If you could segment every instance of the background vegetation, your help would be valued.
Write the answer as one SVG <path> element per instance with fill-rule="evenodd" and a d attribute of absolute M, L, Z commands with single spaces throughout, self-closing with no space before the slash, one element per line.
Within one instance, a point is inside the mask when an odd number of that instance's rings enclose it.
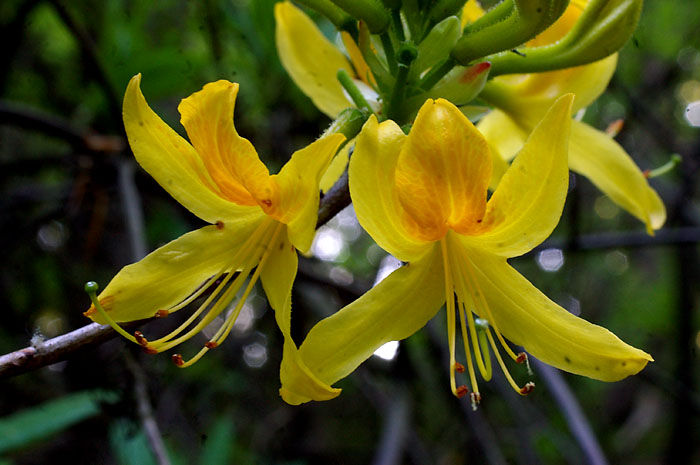
<path fill-rule="evenodd" d="M 143 428 L 156 422 L 172 463 L 328 464 L 597 463 L 605 456 L 610 463 L 700 463 L 699 333 L 698 328 L 700 211 L 699 200 L 700 129 L 689 127 L 682 114 L 688 101 L 700 100 L 700 3 L 647 0 L 637 34 L 621 52 L 618 71 L 607 93 L 587 111 L 585 119 L 601 129 L 621 117 L 626 124 L 618 139 L 643 169 L 658 167 L 676 152 L 684 158 L 681 167 L 653 182 L 669 208 L 669 224 L 652 239 L 644 234 L 642 225 L 607 200 L 585 179 L 575 178 L 561 225 L 542 249 L 512 262 L 543 291 L 568 309 L 611 329 L 623 339 L 651 353 L 656 360 L 639 375 L 613 385 L 535 367 L 536 392 L 525 399 L 514 395 L 499 377 L 482 386 L 484 401 L 478 412 L 449 395 L 442 313 L 425 329 L 402 344 L 391 362 L 375 357 L 341 384 L 345 392 L 336 400 L 291 408 L 277 396 L 281 338 L 264 298 L 253 298 L 229 342 L 188 370 L 178 370 L 165 355 L 148 357 L 119 339 L 92 347 L 63 362 L 0 382 L 0 464 L 91 463 L 128 465 L 157 463 Z M 273 171 L 295 150 L 311 142 L 329 122 L 285 75 L 274 49 L 273 0 L 161 0 L 146 2 L 123 0 L 6 0 L 0 3 L 0 239 L 3 251 L 0 272 L 0 353 L 7 353 L 83 326 L 88 300 L 81 288 L 93 279 L 104 285 L 125 263 L 201 224 L 133 163 L 121 126 L 121 96 L 131 75 L 143 73 L 143 92 L 159 114 L 179 131 L 178 101 L 214 79 L 229 79 L 241 84 L 235 119 L 239 133 L 250 139 Z M 385 256 L 358 227 L 351 211 L 345 211 L 320 231 L 314 256 L 302 261 L 294 296 L 295 331 L 298 342 L 316 321 L 370 287 Z M 582 440 L 579 428 L 590 425 L 604 456 Z M 159 324 L 148 325 L 147 332 L 165 331 Z M 128 229 L 143 218 L 143 231 Z M 560 395 L 574 393 L 573 404 Z"/>

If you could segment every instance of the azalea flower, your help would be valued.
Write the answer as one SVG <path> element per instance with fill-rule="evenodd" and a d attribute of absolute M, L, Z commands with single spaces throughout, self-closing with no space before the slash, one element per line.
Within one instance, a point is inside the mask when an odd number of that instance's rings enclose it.
<path fill-rule="evenodd" d="M 223 80 L 211 83 L 182 101 L 178 109 L 191 143 L 187 142 L 157 116 L 148 105 L 140 89 L 141 76 L 137 75 L 130 81 L 124 98 L 123 117 L 128 140 L 138 162 L 164 189 L 186 208 L 210 225 L 188 233 L 159 248 L 138 262 L 124 267 L 94 301 L 86 315 L 97 322 L 110 324 L 125 337 L 153 353 L 169 350 L 199 333 L 219 316 L 223 315 L 223 323 L 198 353 L 186 362 L 178 353 L 172 358 L 179 367 L 189 366 L 226 339 L 255 283 L 260 280 L 284 337 L 284 358 L 302 377 L 304 370 L 294 364 L 296 348 L 290 334 L 291 290 L 297 269 L 297 250 L 308 251 L 315 233 L 319 195 L 318 180 L 345 137 L 339 134 L 331 134 L 294 153 L 278 174 L 271 176 L 250 142 L 238 134 L 233 123 L 233 112 L 239 85 Z M 141 333 L 129 334 L 117 323 L 155 317 L 162 317 L 186 307 L 200 297 L 204 302 L 174 331 L 160 339 L 149 340 Z"/>
<path fill-rule="evenodd" d="M 359 45 L 347 31 L 340 31 L 343 52 L 326 38 L 311 19 L 301 10 L 286 0 L 275 5 L 276 41 L 279 57 L 284 67 L 298 87 L 312 100 L 316 107 L 332 118 L 336 118 L 341 111 L 356 105 L 338 80 L 337 74 L 339 70 L 346 72 L 374 112 L 381 115 L 391 96 L 397 77 L 390 72 L 384 52 L 371 40 L 369 31 L 363 23 L 359 23 Z M 460 21 L 453 16 L 436 25 L 431 31 L 416 47 L 416 56 L 410 67 L 407 87 L 414 89 L 401 102 L 413 115 L 428 97 L 445 97 L 457 104 L 465 104 L 472 100 L 485 83 L 490 67 L 489 63 L 478 63 L 470 67 L 457 66 L 430 89 L 423 91 L 417 90 L 417 83 L 429 69 L 448 57 L 450 49 L 460 36 Z"/>
<path fill-rule="evenodd" d="M 555 100 L 564 93 L 575 93 L 576 100 L 572 108 L 572 114 L 576 114 L 596 100 L 605 90 L 615 70 L 618 57 L 617 52 L 599 61 L 587 65 L 550 72 L 499 76 L 487 83 L 479 97 L 496 107 L 478 123 L 478 128 L 490 143 L 494 151 L 506 160 L 511 160 L 522 146 L 527 136 Z M 663 225 L 667 216 L 663 203 L 642 172 L 622 147 L 609 135 L 575 119 L 572 123 L 569 151 L 569 167 L 574 171 L 585 176 L 612 200 L 644 223 L 649 234 Z M 550 27 L 530 42 L 527 46 L 541 46 L 557 42 L 572 28 L 589 2 L 585 0 L 572 0 L 564 14 Z M 470 2 L 463 12 L 465 20 L 474 19 L 479 14 L 476 2 Z M 521 50 L 527 55 L 527 47 Z"/>
<path fill-rule="evenodd" d="M 330 385 L 349 374 L 384 343 L 406 338 L 421 328 L 445 305 L 450 362 L 450 388 L 458 398 L 469 392 L 467 386 L 457 384 L 455 372 L 468 371 L 473 405 L 481 401 L 476 372 L 477 368 L 487 381 L 491 376 L 490 351 L 515 391 L 526 395 L 535 386 L 530 383 L 520 385 L 510 376 L 501 351 L 517 362 L 526 361 L 526 354 L 516 354 L 503 338 L 523 347 L 533 356 L 563 370 L 601 380 L 614 381 L 639 372 L 652 357 L 626 344 L 606 329 L 583 320 L 551 301 L 507 263 L 507 259 L 530 251 L 550 234 L 560 218 L 568 187 L 567 151 L 573 95 L 569 94 L 558 99 L 535 128 L 488 201 L 487 192 L 492 166 L 488 142 L 460 111 L 446 100 L 429 100 L 423 105 L 408 136 L 392 121 L 379 122 L 371 116 L 359 135 L 349 170 L 351 196 L 359 222 L 384 250 L 406 263 L 363 296 L 313 327 L 299 349 L 299 357 L 317 381 Z M 305 394 L 306 386 L 296 380 L 282 379 L 281 396 L 292 405 L 318 399 Z M 467 367 L 457 362 L 455 352 L 458 318 Z"/>

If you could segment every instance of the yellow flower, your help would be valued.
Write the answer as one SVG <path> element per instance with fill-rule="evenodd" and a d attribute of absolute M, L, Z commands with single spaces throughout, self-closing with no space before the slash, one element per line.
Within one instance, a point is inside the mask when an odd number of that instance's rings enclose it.
<path fill-rule="evenodd" d="M 467 393 L 467 386 L 458 386 L 454 374 L 465 369 L 454 357 L 458 313 L 474 405 L 480 401 L 475 364 L 487 381 L 491 377 L 490 350 L 515 390 L 524 395 L 533 389 L 531 383 L 520 386 L 512 379 L 500 354 L 502 349 L 517 362 L 526 361 L 526 355 L 514 353 L 504 340 L 504 336 L 544 362 L 570 372 L 606 381 L 619 380 L 642 369 L 652 357 L 622 342 L 611 332 L 577 317 L 551 301 L 508 264 L 506 259 L 524 254 L 543 241 L 559 222 L 568 187 L 567 151 L 573 95 L 559 98 L 538 124 L 492 196 L 487 201 L 487 189 L 491 174 L 491 157 L 487 141 L 456 107 L 445 100 L 427 101 L 421 109 L 408 137 L 392 120 L 380 123 L 372 116 L 359 135 L 349 171 L 351 196 L 360 223 L 381 247 L 406 264 L 353 303 L 315 325 L 299 349 L 300 358 L 317 380 L 330 385 L 349 374 L 385 342 L 406 338 L 422 327 L 446 304 L 452 392 L 459 397 Z M 292 405 L 315 399 L 301 383 L 282 377 L 282 397 Z M 472 312 L 488 322 L 476 320 Z"/>
<path fill-rule="evenodd" d="M 520 148 L 533 127 L 542 117 L 554 100 L 566 93 L 574 93 L 577 101 L 572 108 L 572 115 L 588 106 L 600 96 L 607 86 L 614 72 L 617 61 L 617 53 L 589 65 L 549 72 L 503 76 L 498 77 L 487 83 L 479 97 L 496 107 L 477 126 L 494 150 L 506 160 L 511 160 Z M 643 173 L 625 151 L 611 136 L 575 119 L 572 123 L 569 151 L 569 165 L 572 170 L 585 176 L 616 203 L 643 222 L 649 234 L 663 225 L 666 218 L 665 208 L 657 193 L 651 188 Z M 559 20 L 527 45 L 540 46 L 556 42 L 570 30 L 588 3 L 584 0 L 573 0 Z M 471 18 L 478 14 L 471 11 Z"/>
<path fill-rule="evenodd" d="M 342 32 L 341 37 L 350 59 L 325 37 L 310 18 L 306 14 L 289 2 L 285 1 L 275 4 L 276 34 L 276 43 L 281 62 L 293 80 L 321 111 L 333 119 L 344 109 L 355 106 L 346 94 L 336 76 L 339 70 L 344 70 L 352 77 L 355 84 L 364 95 L 368 102 L 378 110 L 377 95 L 373 88 L 376 84 L 373 76 L 356 43 L 347 32 Z"/>
<path fill-rule="evenodd" d="M 156 250 L 140 261 L 122 269 L 98 297 L 99 306 L 94 305 L 85 313 L 96 322 L 111 324 L 127 338 L 143 346 L 150 352 L 162 352 L 176 346 L 199 332 L 222 313 L 225 322 L 199 353 L 186 363 L 178 353 L 172 357 L 179 366 L 187 366 L 199 359 L 206 351 L 219 345 L 227 337 L 246 299 L 256 282 L 260 279 L 285 340 L 285 358 L 295 358 L 296 347 L 290 336 L 291 289 L 297 270 L 296 248 L 307 251 L 314 236 L 317 217 L 319 177 L 344 139 L 340 134 L 330 135 L 295 153 L 277 175 L 270 175 L 250 142 L 238 134 L 233 123 L 233 112 L 239 85 L 223 80 L 211 83 L 181 102 L 179 110 L 191 143 L 187 142 L 157 116 L 148 105 L 140 90 L 140 74 L 130 81 L 124 98 L 123 117 L 128 140 L 138 162 L 165 190 L 190 211 L 210 225 L 188 233 Z M 185 307 L 200 297 L 205 300 L 180 327 L 165 337 L 149 341 L 140 332 L 132 336 L 119 327 L 117 323 L 167 315 Z M 240 297 L 235 305 L 230 304 L 238 293 Z"/>

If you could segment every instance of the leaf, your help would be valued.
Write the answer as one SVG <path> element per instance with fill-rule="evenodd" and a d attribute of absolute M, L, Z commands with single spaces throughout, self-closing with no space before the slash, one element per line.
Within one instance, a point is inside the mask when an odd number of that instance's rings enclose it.
<path fill-rule="evenodd" d="M 100 413 L 102 403 L 115 403 L 118 399 L 117 393 L 112 392 L 97 390 L 93 391 L 85 391 L 68 395 L 16 413 L 0 419 L 0 453 L 18 449 L 34 442 L 48 437 L 77 423 Z"/>

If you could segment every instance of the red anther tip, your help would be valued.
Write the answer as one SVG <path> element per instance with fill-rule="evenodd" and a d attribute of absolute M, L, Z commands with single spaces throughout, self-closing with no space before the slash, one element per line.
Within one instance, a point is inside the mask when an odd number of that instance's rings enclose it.
<path fill-rule="evenodd" d="M 173 354 L 172 356 L 172 360 L 175 365 L 179 367 L 183 366 L 184 364 L 183 358 L 182 358 L 181 354 Z"/>
<path fill-rule="evenodd" d="M 465 385 L 461 385 L 456 389 L 456 393 L 457 398 L 461 398 L 465 396 L 469 391 L 469 390 Z"/>
<path fill-rule="evenodd" d="M 464 373 L 465 371 L 465 366 L 458 362 L 455 362 L 454 367 L 455 371 L 456 371 L 459 373 Z"/>
<path fill-rule="evenodd" d="M 527 358 L 527 354 L 524 352 L 522 352 L 518 354 L 516 359 L 516 363 L 520 364 L 526 362 L 528 357 Z"/>
<path fill-rule="evenodd" d="M 217 229 L 223 229 L 224 227 L 224 222 L 220 220 L 218 221 L 217 221 L 215 225 L 216 225 Z"/>
<path fill-rule="evenodd" d="M 137 343 L 144 347 L 148 347 L 148 341 L 140 331 L 135 331 L 134 334 L 134 338 L 136 339 Z"/>
<path fill-rule="evenodd" d="M 155 349 L 145 346 L 143 350 L 148 354 L 155 354 L 159 353 L 157 349 Z"/>
<path fill-rule="evenodd" d="M 528 382 L 520 389 L 520 393 L 523 395 L 526 395 L 530 393 L 534 390 L 535 386 L 536 385 L 532 382 Z"/>
<path fill-rule="evenodd" d="M 213 349 L 219 346 L 220 345 L 216 342 L 214 341 L 210 341 L 205 344 L 205 347 L 209 349 Z"/>
<path fill-rule="evenodd" d="M 169 315 L 169 311 L 164 309 L 161 309 L 156 312 L 154 316 L 157 318 L 163 318 L 168 316 Z"/>
<path fill-rule="evenodd" d="M 650 177 L 651 171 L 652 170 L 647 169 L 645 170 L 644 170 L 642 174 L 643 174 L 644 177 L 648 179 Z"/>

